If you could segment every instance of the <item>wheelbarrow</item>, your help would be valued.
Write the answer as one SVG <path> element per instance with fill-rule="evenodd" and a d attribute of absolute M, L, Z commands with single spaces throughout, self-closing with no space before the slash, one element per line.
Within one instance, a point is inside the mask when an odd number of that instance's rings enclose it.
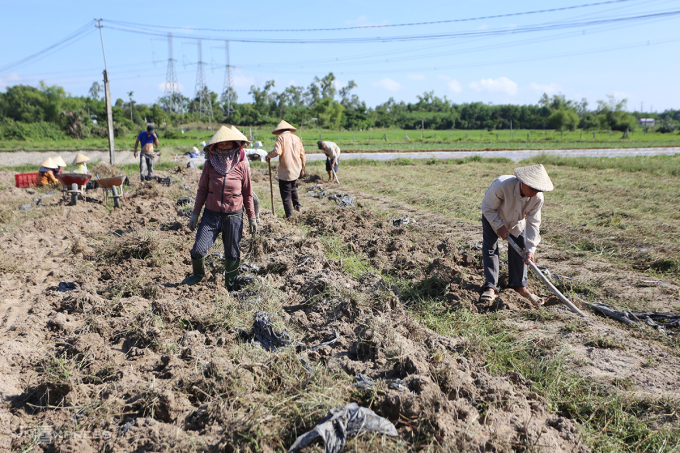
<path fill-rule="evenodd" d="M 120 174 L 122 175 L 102 179 L 101 180 L 97 174 L 97 182 L 103 189 L 107 200 L 109 196 L 108 189 L 112 189 L 112 195 L 114 207 L 119 208 L 121 207 L 120 200 L 121 196 L 127 203 L 124 190 L 122 186 L 127 176 Z M 120 193 L 117 191 L 120 190 Z"/>
<path fill-rule="evenodd" d="M 84 190 L 79 187 L 80 186 L 84 187 L 90 179 L 92 177 L 90 175 L 78 173 L 62 173 L 55 176 L 68 190 L 69 186 L 71 189 L 66 191 L 71 195 L 71 200 L 70 205 L 76 205 L 77 199 L 78 194 L 82 195 L 85 199 Z"/>

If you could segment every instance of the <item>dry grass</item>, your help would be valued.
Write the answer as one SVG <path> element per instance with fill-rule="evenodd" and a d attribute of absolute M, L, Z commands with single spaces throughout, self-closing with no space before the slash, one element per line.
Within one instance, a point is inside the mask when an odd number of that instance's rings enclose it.
<path fill-rule="evenodd" d="M 573 161 L 573 167 L 561 161 L 559 165 L 545 164 L 556 188 L 554 192 L 546 194 L 541 231 L 545 244 L 555 244 L 577 256 L 592 257 L 620 263 L 654 273 L 680 278 L 680 264 L 676 257 L 680 255 L 680 214 L 677 208 L 677 195 L 680 191 L 680 179 L 664 174 L 649 174 L 657 171 L 656 161 L 649 160 L 649 171 L 645 171 L 645 160 L 636 161 L 641 171 L 631 171 L 626 168 L 583 168 L 583 159 Z M 471 222 L 479 222 L 481 217 L 480 204 L 486 190 L 498 175 L 511 174 L 517 166 L 529 165 L 534 162 L 504 163 L 471 161 L 464 164 L 448 163 L 391 166 L 385 165 L 347 166 L 343 174 L 343 183 L 356 189 L 406 202 L 449 217 Z"/>
<path fill-rule="evenodd" d="M 167 262 L 168 257 L 178 249 L 178 245 L 170 238 L 158 231 L 146 228 L 140 228 L 115 237 L 106 241 L 98 250 L 98 254 L 102 259 L 117 261 L 133 258 L 143 260 L 150 260 L 154 266 L 159 267 Z"/>

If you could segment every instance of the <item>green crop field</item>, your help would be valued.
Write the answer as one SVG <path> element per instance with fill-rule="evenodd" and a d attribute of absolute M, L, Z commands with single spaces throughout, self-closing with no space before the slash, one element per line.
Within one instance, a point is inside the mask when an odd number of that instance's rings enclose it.
<path fill-rule="evenodd" d="M 680 146 L 680 134 L 634 131 L 627 136 L 618 131 L 569 131 L 561 132 L 553 130 L 424 130 L 379 129 L 360 131 L 334 131 L 303 128 L 297 132 L 309 152 L 316 149 L 316 141 L 320 139 L 335 142 L 346 152 L 358 151 L 401 150 L 409 151 L 426 150 L 471 150 L 603 148 L 657 147 Z M 48 140 L 0 140 L 0 151 L 31 150 L 108 150 L 108 141 L 105 137 L 84 139 Z M 200 142 L 209 140 L 213 132 L 206 126 L 185 125 L 173 130 L 157 130 L 161 148 L 189 149 L 193 146 L 200 146 Z M 261 141 L 266 148 L 272 147 L 275 139 L 268 127 L 242 127 L 242 132 L 253 137 L 255 141 Z M 133 149 L 137 134 L 115 138 L 115 149 L 120 150 Z"/>

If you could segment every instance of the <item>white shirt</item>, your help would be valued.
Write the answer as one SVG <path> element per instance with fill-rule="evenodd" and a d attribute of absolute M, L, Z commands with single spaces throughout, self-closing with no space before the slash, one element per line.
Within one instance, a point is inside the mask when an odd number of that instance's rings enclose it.
<path fill-rule="evenodd" d="M 527 252 L 535 253 L 536 248 L 540 241 L 539 229 L 541 221 L 541 209 L 544 203 L 544 195 L 539 192 L 533 197 L 522 197 L 520 193 L 520 181 L 515 176 L 503 175 L 496 179 L 486 192 L 481 205 L 483 215 L 496 231 L 505 225 L 509 232 L 514 236 L 518 236 L 526 230 L 525 240 Z"/>
<path fill-rule="evenodd" d="M 333 142 L 328 141 L 324 141 L 323 152 L 328 158 L 332 161 L 339 158 L 341 151 L 337 144 Z"/>

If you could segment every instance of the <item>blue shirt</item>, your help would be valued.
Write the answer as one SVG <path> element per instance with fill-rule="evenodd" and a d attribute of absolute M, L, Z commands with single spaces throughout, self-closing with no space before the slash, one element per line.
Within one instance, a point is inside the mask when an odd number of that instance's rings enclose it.
<path fill-rule="evenodd" d="M 142 147 L 147 144 L 149 143 L 154 144 L 155 140 L 155 138 L 153 134 L 149 134 L 147 131 L 143 131 L 139 133 L 138 138 Z"/>

